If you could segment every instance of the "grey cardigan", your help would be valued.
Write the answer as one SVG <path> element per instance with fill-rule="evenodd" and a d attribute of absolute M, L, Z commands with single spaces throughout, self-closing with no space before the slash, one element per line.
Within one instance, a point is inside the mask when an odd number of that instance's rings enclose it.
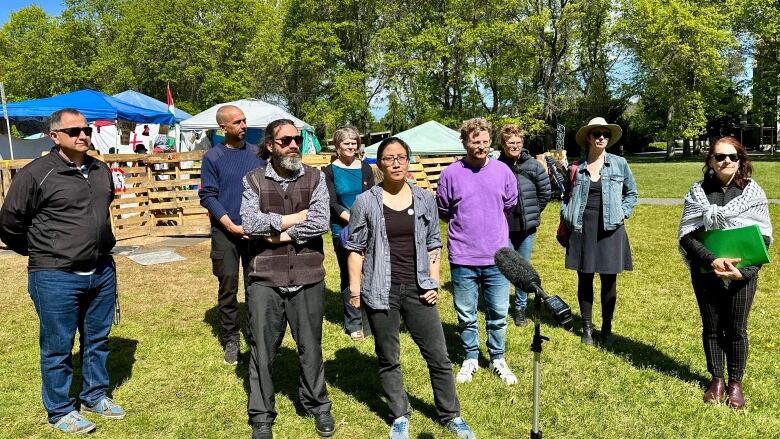
<path fill-rule="evenodd" d="M 391 283 L 390 248 L 387 236 L 383 212 L 382 187 L 377 185 L 357 197 L 352 207 L 349 227 L 350 235 L 345 247 L 348 251 L 364 253 L 365 258 L 362 269 L 361 296 L 366 305 L 373 309 L 389 309 L 389 292 Z M 437 281 L 430 277 L 428 251 L 442 247 L 440 235 L 439 220 L 435 200 L 432 193 L 412 185 L 415 234 L 416 270 L 418 288 L 425 290 L 437 289 L 439 286 Z"/>

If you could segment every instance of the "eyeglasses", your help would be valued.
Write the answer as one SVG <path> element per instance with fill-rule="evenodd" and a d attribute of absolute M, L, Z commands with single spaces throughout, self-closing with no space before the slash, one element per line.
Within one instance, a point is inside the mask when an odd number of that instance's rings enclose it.
<path fill-rule="evenodd" d="M 284 136 L 277 139 L 275 139 L 278 143 L 286 147 L 290 145 L 293 140 L 295 141 L 297 145 L 301 145 L 303 142 L 303 136 L 299 135 L 295 136 Z"/>
<path fill-rule="evenodd" d="M 595 130 L 590 132 L 591 137 L 595 139 L 597 139 L 603 136 L 605 139 L 609 139 L 611 135 L 611 133 L 609 130 L 605 131 L 601 131 Z"/>
<path fill-rule="evenodd" d="M 381 162 L 387 166 L 389 166 L 393 165 L 396 161 L 400 165 L 404 165 L 408 162 L 408 157 L 406 156 L 397 156 L 395 157 L 391 156 L 387 156 L 382 158 L 381 157 Z"/>
<path fill-rule="evenodd" d="M 78 137 L 82 131 L 87 136 L 91 136 L 93 131 L 91 127 L 70 127 L 72 128 L 67 128 L 51 130 L 54 132 L 59 132 L 67 134 L 70 137 Z"/>
<path fill-rule="evenodd" d="M 735 162 L 739 161 L 739 157 L 737 153 L 730 154 L 716 153 L 712 155 L 715 158 L 716 162 L 723 162 L 727 157 L 731 162 Z"/>

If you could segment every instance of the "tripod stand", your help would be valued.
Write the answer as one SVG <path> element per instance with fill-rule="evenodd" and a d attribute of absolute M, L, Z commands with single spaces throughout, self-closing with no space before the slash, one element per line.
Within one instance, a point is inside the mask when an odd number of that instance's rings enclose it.
<path fill-rule="evenodd" d="M 540 330 L 540 325 L 542 301 L 541 294 L 536 293 L 534 301 L 534 334 L 531 346 L 531 350 L 534 354 L 533 359 L 533 422 L 530 434 L 530 439 L 542 439 L 542 433 L 539 428 L 540 402 L 541 361 L 542 345 L 544 341 L 549 341 L 549 338 L 541 335 Z"/>

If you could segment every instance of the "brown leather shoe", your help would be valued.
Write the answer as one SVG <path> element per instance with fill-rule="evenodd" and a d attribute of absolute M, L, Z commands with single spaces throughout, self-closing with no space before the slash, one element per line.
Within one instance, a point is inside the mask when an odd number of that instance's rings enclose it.
<path fill-rule="evenodd" d="M 725 392 L 725 384 L 723 378 L 719 377 L 713 377 L 707 389 L 704 393 L 704 403 L 718 404 L 722 402 Z"/>
<path fill-rule="evenodd" d="M 744 396 L 740 382 L 736 381 L 729 380 L 727 392 L 728 404 L 731 408 L 736 409 L 740 409 L 744 408 L 745 404 Z"/>

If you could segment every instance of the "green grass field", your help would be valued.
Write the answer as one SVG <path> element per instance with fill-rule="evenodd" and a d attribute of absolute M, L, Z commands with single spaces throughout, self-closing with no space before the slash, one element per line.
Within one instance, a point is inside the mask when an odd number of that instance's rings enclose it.
<path fill-rule="evenodd" d="M 701 180 L 703 161 L 682 161 L 664 162 L 641 160 L 635 160 L 629 157 L 629 164 L 637 182 L 640 198 L 675 198 L 682 199 L 694 181 Z M 755 160 L 752 161 L 754 178 L 765 191 L 768 198 L 780 199 L 780 161 Z"/>
<path fill-rule="evenodd" d="M 542 399 L 541 426 L 545 438 L 780 438 L 780 406 L 777 379 L 780 374 L 780 342 L 776 330 L 780 315 L 780 273 L 774 264 L 764 267 L 749 322 L 751 349 L 744 384 L 749 409 L 738 413 L 724 406 L 707 406 L 702 401 L 703 387 L 709 378 L 701 345 L 699 316 L 685 266 L 677 252 L 675 236 L 681 206 L 638 206 L 627 226 L 633 249 L 635 271 L 618 276 L 618 302 L 614 324 L 618 343 L 612 351 L 581 345 L 578 331 L 569 332 L 543 319 L 542 332 L 550 338 L 542 354 Z M 112 330 L 110 359 L 111 393 L 129 412 L 124 421 L 97 420 L 96 438 L 248 438 L 251 432 L 246 420 L 247 366 L 226 367 L 217 337 L 216 280 L 212 277 L 207 242 L 180 251 L 186 261 L 144 268 L 122 257 L 117 258 L 123 323 Z M 5 285 L 0 292 L 0 438 L 63 437 L 49 430 L 40 400 L 37 317 L 26 289 L 25 259 L 18 256 L 1 256 L 0 273 Z M 327 307 L 323 341 L 326 377 L 341 438 L 386 438 L 388 411 L 377 375 L 372 339 L 354 344 L 341 329 L 341 308 L 335 259 L 329 250 L 327 260 Z M 529 351 L 533 327 L 517 328 L 510 324 L 507 333 L 507 359 L 520 383 L 510 388 L 482 368 L 471 384 L 457 385 L 463 414 L 481 438 L 528 438 L 532 420 L 532 355 Z M 278 418 L 274 430 L 277 438 L 315 438 L 313 418 L 302 416 L 297 407 L 297 356 L 289 331 L 275 367 Z M 436 419 L 426 366 L 408 334 L 401 335 L 405 383 L 415 412 L 411 426 L 412 438 L 449 438 Z M 545 211 L 533 259 L 548 293 L 561 295 L 577 315 L 576 273 L 563 269 L 563 251 L 554 240 L 557 204 Z M 456 329 L 447 263 L 441 270 L 445 284 L 439 306 L 451 357 L 456 364 L 462 360 Z M 770 207 L 775 226 L 780 225 L 780 206 Z M 777 262 L 780 252 L 774 244 L 769 255 Z M 593 323 L 600 325 L 598 299 Z M 633 165 L 641 183 L 643 167 Z M 663 169 L 664 173 L 684 178 L 675 171 Z"/>

